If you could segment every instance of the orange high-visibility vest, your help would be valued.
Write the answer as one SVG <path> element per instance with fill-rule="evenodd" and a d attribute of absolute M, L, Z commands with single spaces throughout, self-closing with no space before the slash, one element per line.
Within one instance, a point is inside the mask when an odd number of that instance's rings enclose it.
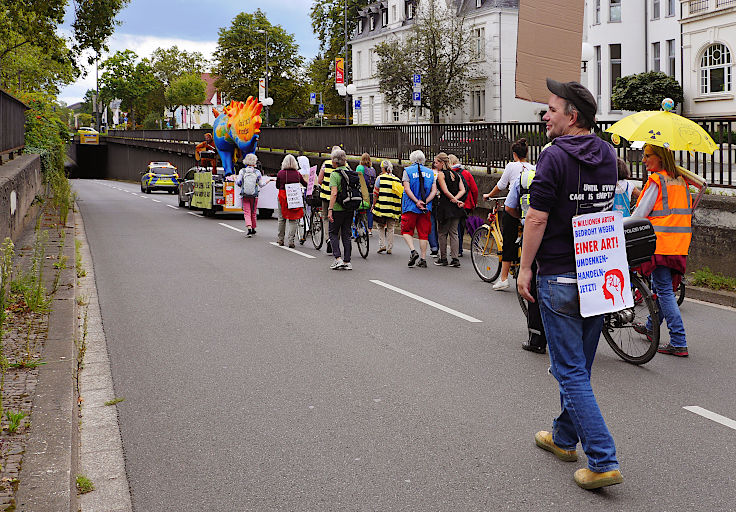
<path fill-rule="evenodd" d="M 651 181 L 658 185 L 659 191 L 654 207 L 648 218 L 652 223 L 657 236 L 655 254 L 666 255 L 687 255 L 692 235 L 692 208 L 691 197 L 686 183 L 682 178 L 672 179 L 664 171 L 651 174 L 644 189 L 640 195 L 637 205 Z"/>

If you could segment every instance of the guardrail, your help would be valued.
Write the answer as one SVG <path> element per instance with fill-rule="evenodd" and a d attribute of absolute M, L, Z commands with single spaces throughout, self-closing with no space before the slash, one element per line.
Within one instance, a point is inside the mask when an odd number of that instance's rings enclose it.
<path fill-rule="evenodd" d="M 28 108 L 24 103 L 4 91 L 0 90 L 0 155 L 9 154 L 11 159 L 24 148 L 25 142 L 25 112 Z"/>
<path fill-rule="evenodd" d="M 511 159 L 511 143 L 520 138 L 526 138 L 529 145 L 529 161 L 535 163 L 547 141 L 544 122 L 525 123 L 422 124 L 405 124 L 374 126 L 350 126 L 261 128 L 260 146 L 273 150 L 287 150 L 302 153 L 328 153 L 333 145 L 341 145 L 349 155 L 369 154 L 372 158 L 408 161 L 410 153 L 419 148 L 429 158 L 442 151 L 456 154 L 463 164 L 490 170 L 504 167 Z M 721 187 L 736 187 L 736 177 L 732 170 L 736 161 L 736 120 L 722 119 L 695 121 L 713 135 L 720 148 L 711 156 L 700 153 L 675 152 L 678 163 L 705 178 L 710 185 Z M 200 143 L 209 129 L 187 130 L 111 130 L 108 135 L 113 138 L 155 141 L 169 141 L 191 144 Z M 642 178 L 641 151 L 619 146 L 615 151 L 629 163 L 633 179 Z M 598 122 L 603 130 L 611 126 L 615 121 Z"/>

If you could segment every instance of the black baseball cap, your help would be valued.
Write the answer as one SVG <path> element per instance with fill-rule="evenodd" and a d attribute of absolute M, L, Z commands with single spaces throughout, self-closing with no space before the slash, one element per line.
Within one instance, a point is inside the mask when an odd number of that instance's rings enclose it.
<path fill-rule="evenodd" d="M 595 115 L 597 111 L 597 104 L 595 99 L 591 92 L 580 83 L 573 81 L 564 83 L 556 81 L 550 78 L 546 78 L 546 84 L 550 92 L 573 103 L 583 118 L 587 121 L 591 128 L 596 128 Z"/>

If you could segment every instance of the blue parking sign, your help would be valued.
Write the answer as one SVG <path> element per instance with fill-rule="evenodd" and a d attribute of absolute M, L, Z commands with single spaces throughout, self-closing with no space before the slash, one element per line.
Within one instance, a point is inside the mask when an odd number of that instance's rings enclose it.
<path fill-rule="evenodd" d="M 311 94 L 310 92 L 310 104 L 312 105 L 316 104 L 316 93 L 312 92 Z"/>
<path fill-rule="evenodd" d="M 355 107 L 353 107 L 357 110 L 360 110 L 361 108 L 361 100 L 357 99 L 355 101 Z"/>
<path fill-rule="evenodd" d="M 319 111 L 319 115 L 322 116 L 324 115 L 324 104 L 319 104 L 318 111 Z"/>
<path fill-rule="evenodd" d="M 416 84 L 421 84 L 421 74 L 413 74 L 413 83 Z"/>
<path fill-rule="evenodd" d="M 417 106 L 421 104 L 421 92 L 419 91 L 413 91 L 413 104 Z"/>

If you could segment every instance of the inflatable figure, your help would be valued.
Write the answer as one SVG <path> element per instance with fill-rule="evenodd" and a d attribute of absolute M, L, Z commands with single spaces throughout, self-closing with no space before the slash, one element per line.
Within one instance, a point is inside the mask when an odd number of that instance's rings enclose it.
<path fill-rule="evenodd" d="M 233 101 L 225 107 L 222 113 L 213 108 L 213 113 L 216 117 L 213 128 L 215 145 L 220 155 L 224 171 L 224 175 L 228 176 L 234 172 L 233 167 L 234 161 L 249 153 L 255 153 L 262 120 L 260 116 L 262 105 L 250 95 L 246 102 Z"/>

